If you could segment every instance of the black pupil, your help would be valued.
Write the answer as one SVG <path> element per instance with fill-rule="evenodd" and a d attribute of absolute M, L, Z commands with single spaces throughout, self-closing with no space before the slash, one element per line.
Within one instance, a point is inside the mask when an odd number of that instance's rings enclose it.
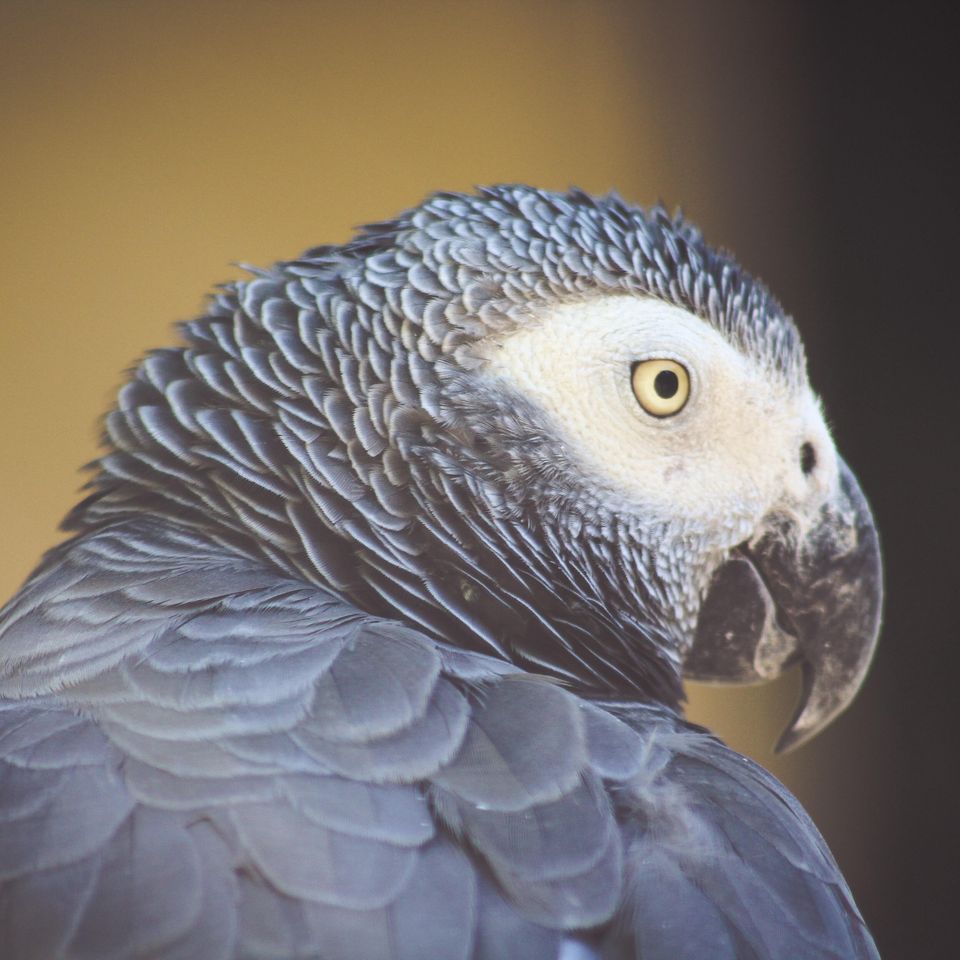
<path fill-rule="evenodd" d="M 679 380 L 676 373 L 670 370 L 663 370 L 657 374 L 654 380 L 654 388 L 659 397 L 666 399 L 674 397 L 678 391 L 679 387 Z"/>

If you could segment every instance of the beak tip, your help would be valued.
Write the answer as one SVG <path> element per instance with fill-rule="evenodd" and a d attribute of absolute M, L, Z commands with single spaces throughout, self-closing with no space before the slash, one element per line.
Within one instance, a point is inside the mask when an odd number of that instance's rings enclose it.
<path fill-rule="evenodd" d="M 831 720 L 834 714 L 822 715 L 815 715 L 809 702 L 809 670 L 804 668 L 804 690 L 799 704 L 790 723 L 780 736 L 774 748 L 776 755 L 791 752 L 816 736 Z"/>
<path fill-rule="evenodd" d="M 829 725 L 850 706 L 863 680 L 871 660 L 877 633 L 875 628 L 871 641 L 860 646 L 859 655 L 852 663 L 821 656 L 814 660 L 802 659 L 800 665 L 802 684 L 800 699 L 791 721 L 776 743 L 774 752 L 778 754 L 792 751 L 810 741 Z"/>
<path fill-rule="evenodd" d="M 853 697 L 852 693 L 841 696 L 824 695 L 824 688 L 818 688 L 815 679 L 811 682 L 811 670 L 806 662 L 801 667 L 804 675 L 804 689 L 793 718 L 776 743 L 774 752 L 778 754 L 790 752 L 810 741 L 833 722 L 836 717 L 846 709 Z"/>
<path fill-rule="evenodd" d="M 774 753 L 778 755 L 789 753 L 804 744 L 815 736 L 819 731 L 819 727 L 803 729 L 792 724 L 781 734 L 774 747 Z"/>

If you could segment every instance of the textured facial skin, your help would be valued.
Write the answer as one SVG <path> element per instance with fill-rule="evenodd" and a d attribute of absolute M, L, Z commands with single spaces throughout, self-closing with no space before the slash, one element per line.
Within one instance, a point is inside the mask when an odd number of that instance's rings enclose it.
<path fill-rule="evenodd" d="M 830 440 L 806 378 L 798 333 L 767 292 L 685 224 L 611 199 L 498 186 L 471 196 L 444 194 L 340 247 L 322 247 L 217 292 L 204 316 L 181 325 L 182 345 L 149 353 L 118 394 L 86 498 L 65 521 L 75 537 L 54 549 L 0 613 L 0 947 L 4 960 L 428 960 L 876 960 L 876 950 L 838 868 L 810 819 L 780 783 L 681 716 L 682 675 L 751 682 L 802 662 L 807 694 L 785 743 L 810 737 L 849 703 L 868 666 L 879 618 L 879 554 L 869 508 Z M 691 397 L 675 418 L 651 421 L 630 392 L 632 364 L 667 355 L 690 371 Z"/>
<path fill-rule="evenodd" d="M 542 320 L 478 348 L 489 360 L 489 372 L 549 413 L 553 431 L 568 440 L 584 460 L 583 469 L 608 488 L 623 510 L 641 511 L 653 522 L 684 522 L 709 530 L 728 546 L 743 540 L 773 502 L 798 507 L 832 489 L 836 482 L 835 455 L 816 400 L 807 384 L 795 384 L 739 352 L 718 332 L 688 312 L 653 299 L 621 296 L 563 305 L 546 311 Z M 635 361 L 663 357 L 678 360 L 691 375 L 691 396 L 679 414 L 657 418 L 642 410 L 624 373 Z M 803 475 L 798 451 L 806 441 L 818 450 L 819 469 L 809 478 Z M 733 534 L 725 537 L 716 525 L 728 522 Z"/>
<path fill-rule="evenodd" d="M 692 631 L 702 590 L 713 571 L 709 561 L 751 537 L 767 514 L 777 511 L 801 517 L 813 514 L 837 486 L 836 456 L 817 402 L 808 385 L 786 377 L 757 358 L 741 353 L 719 332 L 689 312 L 655 299 L 620 295 L 548 308 L 541 319 L 505 336 L 482 343 L 477 351 L 489 360 L 486 372 L 503 387 L 536 403 L 546 415 L 550 432 L 566 440 L 575 471 L 590 478 L 605 492 L 610 510 L 639 517 L 647 529 L 643 540 L 657 543 L 663 557 L 680 556 L 693 581 L 677 584 L 675 615 L 682 626 Z M 646 414 L 631 390 L 628 373 L 633 362 L 666 357 L 681 362 L 690 375 L 690 397 L 681 412 L 667 418 Z M 805 443 L 816 451 L 817 467 L 807 476 L 802 469 L 800 451 Z"/>

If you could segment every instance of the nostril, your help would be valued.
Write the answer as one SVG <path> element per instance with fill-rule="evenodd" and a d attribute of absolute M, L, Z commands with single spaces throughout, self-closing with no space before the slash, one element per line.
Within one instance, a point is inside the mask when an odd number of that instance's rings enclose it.
<path fill-rule="evenodd" d="M 801 447 L 800 452 L 800 463 L 803 474 L 808 476 L 812 473 L 816 466 L 817 460 L 816 453 L 812 444 L 806 441 Z"/>

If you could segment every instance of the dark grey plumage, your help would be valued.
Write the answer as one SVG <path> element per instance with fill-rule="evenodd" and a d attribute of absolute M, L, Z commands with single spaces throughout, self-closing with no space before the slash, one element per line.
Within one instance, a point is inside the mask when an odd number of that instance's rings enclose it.
<path fill-rule="evenodd" d="M 794 327 L 767 293 L 685 224 L 609 199 L 508 187 L 434 198 L 394 222 L 372 226 L 345 247 L 323 247 L 218 293 L 205 317 L 182 325 L 186 346 L 150 353 L 120 392 L 88 497 L 66 521 L 75 538 L 53 551 L 0 616 L 0 937 L 10 958 L 494 958 L 874 957 L 875 950 L 838 869 L 811 822 L 780 784 L 678 715 L 685 627 L 665 599 L 672 584 L 634 518 L 611 511 L 523 402 L 504 402 L 472 377 L 474 340 L 523 321 L 535 304 L 616 292 L 652 295 L 688 308 L 787 381 L 803 376 L 802 350 Z"/>

